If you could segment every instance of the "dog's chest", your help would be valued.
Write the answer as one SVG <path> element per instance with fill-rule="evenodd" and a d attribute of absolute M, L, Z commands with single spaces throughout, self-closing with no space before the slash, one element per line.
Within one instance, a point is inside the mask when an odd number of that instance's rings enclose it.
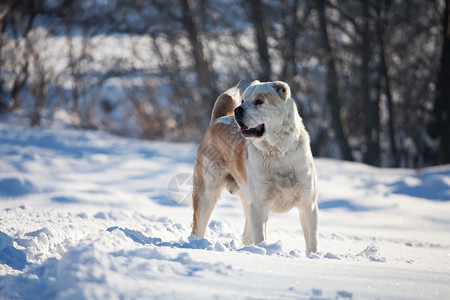
<path fill-rule="evenodd" d="M 250 168 L 249 173 L 249 180 L 252 186 L 256 201 L 261 201 L 270 207 L 271 211 L 279 213 L 288 211 L 294 207 L 300 205 L 302 200 L 301 198 L 302 190 L 308 190 L 313 186 L 314 176 L 314 172 L 313 167 L 307 162 L 309 161 L 305 156 L 301 157 L 294 155 L 293 156 L 275 157 L 249 157 Z"/>
<path fill-rule="evenodd" d="M 264 195 L 262 195 L 262 200 L 266 202 L 270 207 L 273 212 L 281 213 L 285 212 L 289 210 L 293 207 L 298 205 L 301 200 L 300 197 L 301 184 L 298 177 L 294 171 L 290 169 L 290 171 L 279 173 L 281 172 L 275 172 L 267 174 L 263 180 L 264 184 Z"/>
<path fill-rule="evenodd" d="M 283 172 L 276 171 L 272 170 L 272 172 L 268 172 L 266 175 L 266 179 L 265 180 L 268 184 L 281 189 L 284 190 L 288 190 L 292 188 L 298 188 L 298 187 L 300 183 L 296 174 L 294 170 L 287 170 Z"/>
<path fill-rule="evenodd" d="M 257 188 L 256 194 L 260 194 L 256 197 L 271 207 L 271 211 L 276 212 L 284 212 L 289 210 L 293 207 L 298 205 L 300 201 L 300 191 L 302 188 L 302 183 L 295 169 L 294 169 L 292 165 L 288 168 L 282 168 L 281 166 L 262 169 L 259 170 L 259 174 L 256 176 L 254 184 Z"/>

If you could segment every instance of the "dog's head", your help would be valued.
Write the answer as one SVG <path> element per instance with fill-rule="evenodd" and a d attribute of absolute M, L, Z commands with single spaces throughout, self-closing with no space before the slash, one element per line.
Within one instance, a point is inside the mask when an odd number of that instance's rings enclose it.
<path fill-rule="evenodd" d="M 242 135 L 246 138 L 260 138 L 265 136 L 269 132 L 281 127 L 285 113 L 285 101 L 290 98 L 291 94 L 290 89 L 287 83 L 280 81 L 268 82 L 262 83 L 258 81 L 254 81 L 244 92 L 242 96 L 242 104 L 235 109 L 234 113 L 236 122 L 240 127 Z"/>

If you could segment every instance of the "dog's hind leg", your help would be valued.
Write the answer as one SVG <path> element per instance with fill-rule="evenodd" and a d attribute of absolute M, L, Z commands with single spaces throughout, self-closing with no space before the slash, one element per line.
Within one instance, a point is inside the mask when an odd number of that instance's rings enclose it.
<path fill-rule="evenodd" d="M 220 190 L 203 190 L 193 194 L 194 202 L 198 205 L 194 205 L 193 226 L 192 234 L 193 234 L 200 238 L 204 238 L 207 226 L 209 222 L 212 212 L 215 207 L 217 202 L 220 195 Z"/>
<path fill-rule="evenodd" d="M 222 189 L 225 187 L 226 179 L 222 168 L 213 168 L 210 166 L 206 166 L 206 168 L 201 167 L 194 170 L 193 191 L 192 195 L 193 199 L 193 207 L 194 211 L 193 218 L 193 225 L 192 234 L 193 234 L 200 238 L 204 238 L 207 226 L 209 222 L 212 213 L 220 196 Z"/>

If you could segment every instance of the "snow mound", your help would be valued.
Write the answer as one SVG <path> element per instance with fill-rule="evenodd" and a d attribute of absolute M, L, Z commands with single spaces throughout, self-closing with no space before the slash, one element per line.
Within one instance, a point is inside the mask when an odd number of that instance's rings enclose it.
<path fill-rule="evenodd" d="M 266 241 L 265 241 L 256 245 L 244 246 L 236 251 L 245 252 L 262 255 L 270 255 L 287 256 L 291 256 L 287 254 L 282 250 L 282 242 L 278 241 L 274 243 L 270 243 Z"/>
<path fill-rule="evenodd" d="M 386 258 L 381 256 L 381 254 L 380 247 L 373 243 L 369 245 L 356 256 L 363 257 L 364 257 L 374 262 L 385 262 L 387 261 Z"/>
<path fill-rule="evenodd" d="M 0 263 L 5 264 L 13 269 L 18 270 L 23 270 L 27 264 L 27 260 L 26 256 L 24 252 L 15 248 L 13 245 L 13 239 L 4 233 L 0 231 Z"/>

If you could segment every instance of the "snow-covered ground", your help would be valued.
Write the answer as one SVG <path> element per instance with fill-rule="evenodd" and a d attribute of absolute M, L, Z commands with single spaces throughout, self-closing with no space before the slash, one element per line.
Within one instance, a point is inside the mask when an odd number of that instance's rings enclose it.
<path fill-rule="evenodd" d="M 244 222 L 243 213 L 238 200 L 224 193 L 214 213 L 205 239 L 189 241 L 192 212 L 186 193 L 189 182 L 181 186 L 178 195 L 176 183 L 182 184 L 192 171 L 196 145 L 153 142 L 119 138 L 99 132 L 44 128 L 29 128 L 0 122 L 0 299 L 245 299 L 450 299 L 450 166 L 413 170 L 378 169 L 359 164 L 316 158 L 319 179 L 320 237 L 321 252 L 307 256 L 296 210 L 284 215 L 271 215 L 268 230 L 268 241 L 257 246 L 243 247 L 240 238 Z"/>

